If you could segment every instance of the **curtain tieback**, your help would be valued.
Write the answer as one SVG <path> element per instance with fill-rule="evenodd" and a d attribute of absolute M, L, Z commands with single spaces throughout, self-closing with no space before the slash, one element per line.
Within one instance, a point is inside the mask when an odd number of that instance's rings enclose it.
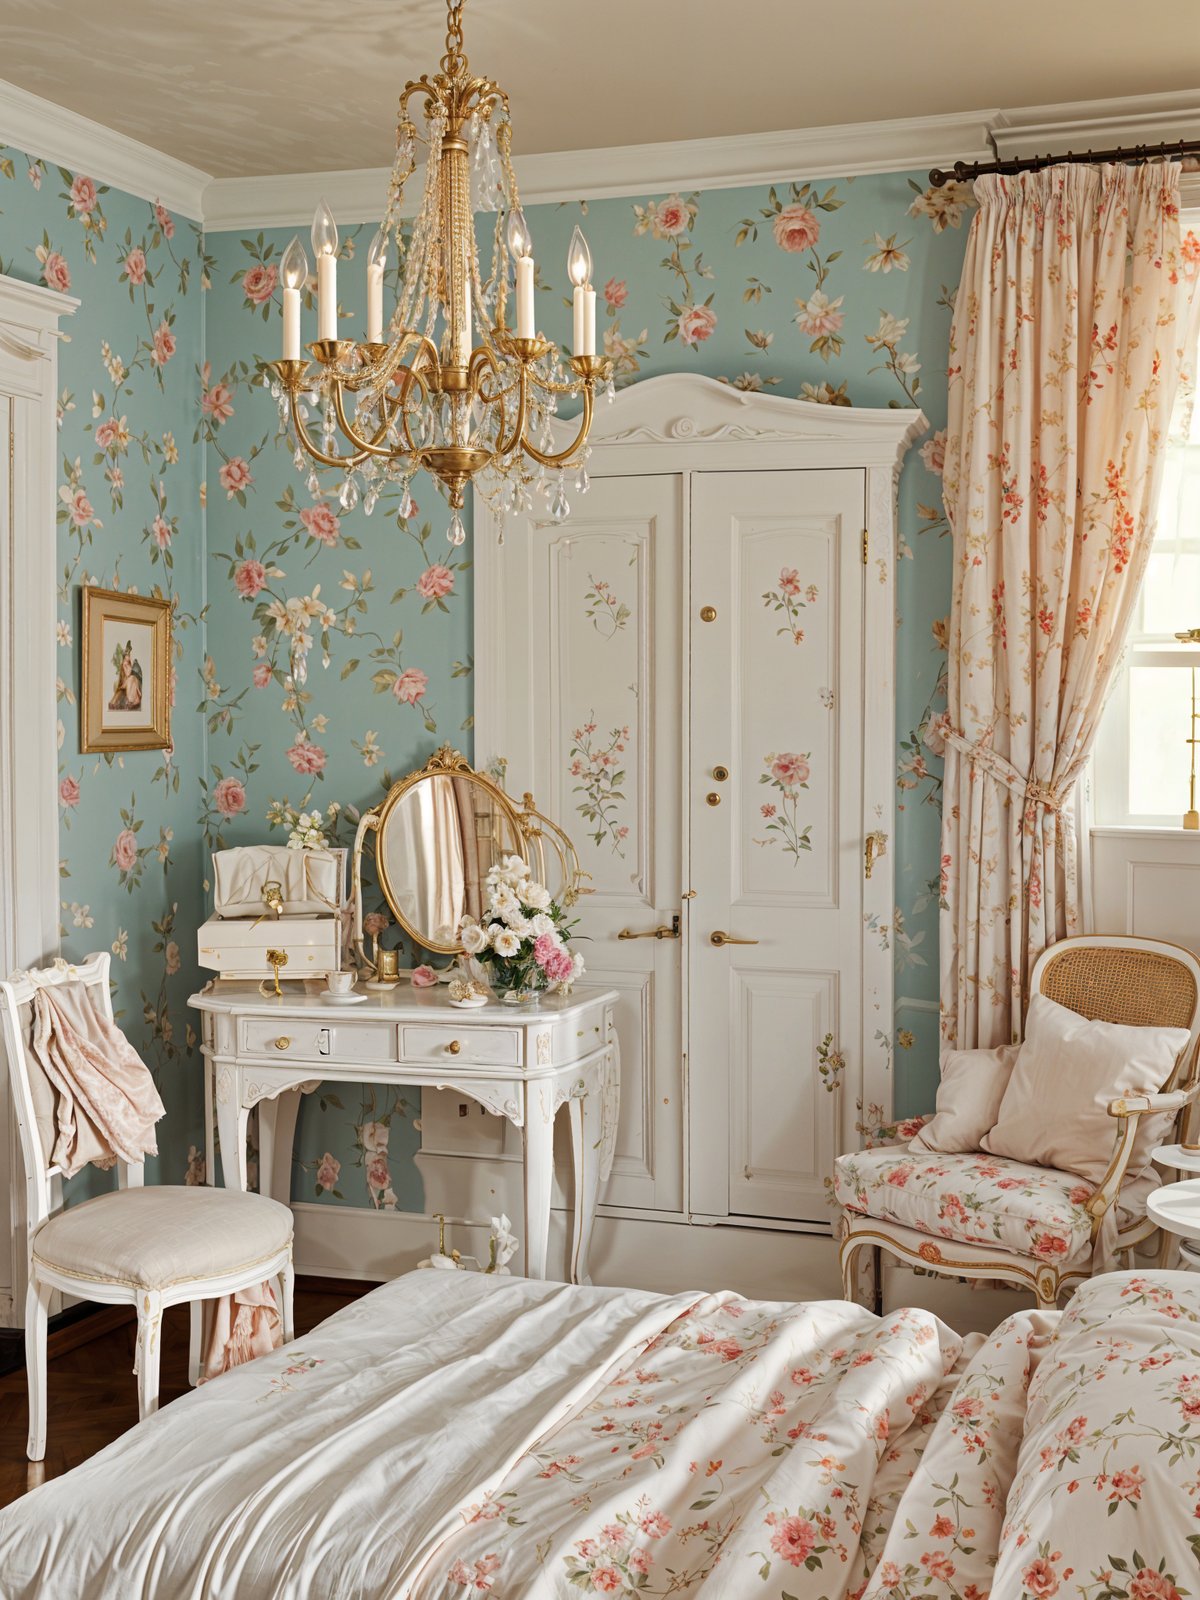
<path fill-rule="evenodd" d="M 971 765 L 985 771 L 1025 803 L 1039 804 L 1056 813 L 1062 812 L 1073 786 L 1073 780 L 1065 785 L 1048 784 L 1034 777 L 1024 778 L 1014 766 L 984 741 L 971 742 L 960 732 L 954 729 L 946 729 L 942 735 L 945 744 L 952 746 L 967 758 Z"/>

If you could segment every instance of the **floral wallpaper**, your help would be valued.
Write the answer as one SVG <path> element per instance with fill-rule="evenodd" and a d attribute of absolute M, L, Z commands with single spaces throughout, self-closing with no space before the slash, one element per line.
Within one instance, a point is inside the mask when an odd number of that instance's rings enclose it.
<path fill-rule="evenodd" d="M 359 812 L 445 739 L 472 753 L 472 547 L 446 543 L 447 507 L 427 481 L 348 508 L 310 485 L 277 435 L 275 405 L 257 382 L 257 363 L 278 353 L 279 260 L 294 229 L 201 236 L 198 225 L 92 179 L 0 146 L 0 271 L 81 297 L 61 350 L 59 470 L 59 755 L 63 952 L 111 948 L 119 1019 L 152 1067 L 168 1110 L 151 1175 L 173 1182 L 203 1178 L 200 1060 L 186 998 L 200 979 L 192 955 L 214 846 L 285 836 L 297 813 L 319 808 L 332 839 L 348 844 Z M 942 696 L 951 560 L 940 498 L 947 331 L 972 202 L 962 186 L 930 194 L 916 174 L 875 176 L 530 208 L 539 272 L 539 322 L 556 337 L 570 337 L 565 251 L 575 221 L 583 222 L 597 267 L 603 341 L 623 383 L 668 370 L 697 370 L 734 384 L 836 405 L 921 405 L 932 423 L 900 480 L 896 912 L 874 932 L 897 960 L 895 1047 L 898 1116 L 930 1108 L 937 1079 L 938 774 L 920 736 Z M 174 743 L 170 752 L 98 757 L 79 754 L 79 587 L 86 582 L 167 596 L 174 606 Z M 296 1198 L 420 1208 L 417 1092 L 337 1086 L 306 1100 L 297 1141 Z M 373 227 L 344 229 L 340 283 L 347 329 L 362 322 L 362 261 Z M 604 791 L 586 788 L 608 730 L 580 730 L 580 781 L 602 835 L 612 826 Z M 769 604 L 780 631 L 803 629 L 806 594 L 782 576 Z M 619 600 L 598 585 L 591 598 L 597 627 L 619 628 Z M 108 1180 L 91 1173 L 74 1181 L 77 1194 Z"/>
<path fill-rule="evenodd" d="M 559 339 L 571 333 L 565 259 L 572 227 L 582 221 L 597 268 L 604 347 L 623 382 L 679 368 L 823 404 L 922 407 L 932 426 L 905 466 L 900 489 L 896 912 L 874 931 L 897 961 L 896 1114 L 930 1109 L 937 1080 L 938 769 L 925 753 L 921 732 L 942 701 L 951 556 L 940 496 L 947 336 L 972 202 L 963 185 L 928 192 L 923 174 L 897 174 L 530 208 L 539 277 L 539 324 Z M 446 541 L 448 509 L 429 483 L 417 480 L 415 504 L 394 491 L 349 507 L 314 489 L 277 434 L 275 405 L 256 381 L 256 362 L 278 354 L 279 262 L 294 229 L 208 235 L 211 261 L 198 437 L 207 447 L 208 640 L 195 690 L 209 745 L 198 814 L 199 847 L 261 839 L 301 812 L 320 806 L 334 838 L 348 843 L 358 812 L 445 739 L 472 752 L 471 541 L 456 551 Z M 297 1141 L 296 1197 L 419 1207 L 420 1183 L 405 1157 L 416 1145 L 417 1094 L 344 1088 L 306 1102 Z M 345 228 L 339 282 L 347 331 L 358 332 L 364 316 L 364 255 L 374 227 Z M 612 829 L 604 793 L 586 785 L 609 729 L 580 729 L 578 759 L 593 832 Z M 782 581 L 771 608 L 782 631 L 800 628 L 806 594 Z M 618 627 L 614 597 L 598 585 L 590 597 L 597 626 Z"/>
<path fill-rule="evenodd" d="M 152 1069 L 169 1114 L 159 1126 L 159 1158 L 148 1163 L 148 1175 L 164 1182 L 203 1181 L 200 1055 L 185 1000 L 195 986 L 194 931 L 203 903 L 195 791 L 203 772 L 203 724 L 189 702 L 200 663 L 204 580 L 202 458 L 194 443 L 207 269 L 198 225 L 93 179 L 0 146 L 0 272 L 79 297 L 79 310 L 64 322 L 59 362 L 58 533 L 58 736 L 62 950 L 68 958 L 110 949 L 117 1017 Z M 106 756 L 82 755 L 79 748 L 80 590 L 85 583 L 167 597 L 173 605 L 173 749 Z M 111 1181 L 91 1168 L 68 1187 L 76 1198 Z"/>

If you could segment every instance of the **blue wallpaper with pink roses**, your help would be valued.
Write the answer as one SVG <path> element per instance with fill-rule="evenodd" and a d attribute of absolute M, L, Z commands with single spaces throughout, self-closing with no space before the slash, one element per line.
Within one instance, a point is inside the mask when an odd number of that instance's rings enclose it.
<path fill-rule="evenodd" d="M 293 229 L 209 234 L 153 205 L 15 151 L 0 150 L 0 270 L 81 296 L 61 354 L 59 497 L 60 790 L 63 945 L 68 956 L 111 948 L 120 1018 L 156 1074 L 168 1109 L 156 1174 L 174 1182 L 203 1176 L 199 1058 L 185 999 L 198 978 L 191 955 L 212 847 L 286 836 L 296 813 L 319 808 L 331 838 L 348 843 L 359 811 L 445 739 L 472 751 L 472 549 L 446 543 L 447 507 L 426 481 L 416 481 L 414 505 L 385 493 L 371 514 L 312 491 L 277 432 L 275 404 L 257 381 L 257 364 L 278 354 L 279 262 Z M 879 937 L 895 954 L 897 1111 L 928 1110 L 937 1079 L 936 954 L 939 774 L 923 753 L 921 730 L 939 707 L 944 675 L 950 551 L 939 495 L 948 325 L 971 212 L 963 187 L 930 193 L 916 174 L 786 182 L 752 189 L 673 193 L 530 209 L 539 273 L 539 325 L 569 339 L 565 249 L 576 221 L 585 226 L 596 265 L 603 341 L 622 382 L 678 368 L 823 404 L 921 406 L 932 423 L 901 476 L 898 643 L 897 908 Z M 81 756 L 78 742 L 79 588 L 85 581 L 170 597 L 175 617 L 173 748 L 165 755 Z M 420 1209 L 415 1092 L 340 1086 L 306 1100 L 297 1141 L 296 1198 Z M 339 287 L 347 331 L 361 331 L 367 226 L 343 229 Z"/>
<path fill-rule="evenodd" d="M 202 297 L 207 271 L 197 225 L 77 173 L 0 146 L 0 271 L 80 298 L 77 313 L 64 320 L 59 364 L 58 515 L 58 721 L 62 948 L 69 958 L 110 949 L 118 1018 L 153 1070 L 169 1114 L 158 1129 L 160 1155 L 148 1174 L 166 1182 L 203 1180 L 201 1065 L 185 1000 L 195 985 L 194 930 L 204 900 L 196 792 L 204 771 L 202 721 L 193 713 L 194 684 L 201 660 L 203 592 L 203 457 L 196 440 L 203 322 Z M 82 756 L 79 749 L 80 589 L 86 583 L 169 598 L 173 607 L 173 748 L 166 752 Z M 90 1168 L 69 1186 L 75 1197 L 111 1181 Z"/>
<path fill-rule="evenodd" d="M 586 228 L 601 291 L 603 340 L 622 381 L 681 368 L 823 404 L 922 407 L 933 425 L 903 470 L 898 640 L 897 905 L 880 937 L 894 953 L 897 968 L 896 1065 L 898 1112 L 929 1109 L 937 1079 L 936 950 L 939 779 L 923 753 L 921 730 L 940 704 L 949 598 L 949 547 L 939 494 L 947 334 L 971 211 L 963 187 L 928 193 L 920 176 L 878 176 L 530 208 L 539 274 L 538 326 L 570 339 L 565 251 L 577 220 Z M 256 840 L 300 811 L 320 806 L 335 837 L 347 842 L 358 813 L 444 739 L 471 750 L 471 543 L 456 551 L 446 542 L 447 507 L 429 484 L 417 481 L 415 506 L 385 492 L 372 514 L 313 491 L 277 433 L 276 405 L 255 380 L 255 362 L 279 353 L 279 264 L 292 230 L 208 235 L 212 263 L 200 428 L 208 443 L 208 640 L 200 703 L 209 731 L 205 842 Z M 386 1092 L 367 1089 L 307 1101 L 297 1140 L 296 1197 L 419 1206 L 419 1184 L 405 1157 L 415 1144 L 414 1108 Z M 365 257 L 373 228 L 353 225 L 342 230 L 339 286 L 346 331 L 362 336 Z M 309 302 L 306 338 L 316 332 Z"/>

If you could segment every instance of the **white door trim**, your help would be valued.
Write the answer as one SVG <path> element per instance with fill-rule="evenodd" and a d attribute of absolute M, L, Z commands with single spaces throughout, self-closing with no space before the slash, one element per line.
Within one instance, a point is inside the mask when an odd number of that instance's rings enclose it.
<path fill-rule="evenodd" d="M 895 627 L 896 484 L 906 450 L 929 426 L 918 410 L 841 408 L 736 389 L 698 374 L 677 373 L 650 378 L 620 391 L 612 405 L 597 404 L 591 435 L 591 476 L 681 473 L 700 471 L 863 468 L 867 474 L 866 557 L 868 568 L 863 621 L 864 730 L 863 834 L 884 835 L 870 879 L 864 883 L 862 1081 L 843 1098 L 843 1149 L 858 1147 L 857 1127 L 869 1106 L 889 1118 L 893 1101 L 893 960 L 891 931 L 894 905 Z M 505 588 L 512 579 L 487 506 L 475 497 L 475 631 L 477 763 L 498 752 L 483 746 L 512 720 Z M 555 421 L 556 448 L 562 448 L 575 433 L 572 421 Z"/>
<path fill-rule="evenodd" d="M 58 828 L 56 730 L 56 610 L 57 359 L 59 317 L 73 313 L 80 301 L 0 274 L 0 434 L 5 444 L 0 468 L 0 973 L 43 963 L 58 951 Z M 23 1206 L 22 1164 L 11 1120 L 6 1066 L 0 1060 L 0 1146 L 6 1158 L 10 1224 L 11 1257 L 0 1258 L 0 1323 L 19 1322 L 25 1287 L 25 1229 L 19 1222 Z"/>

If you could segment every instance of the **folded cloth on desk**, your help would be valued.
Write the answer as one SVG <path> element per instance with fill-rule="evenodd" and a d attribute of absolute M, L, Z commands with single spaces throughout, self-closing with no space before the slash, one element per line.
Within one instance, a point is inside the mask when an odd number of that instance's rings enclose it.
<path fill-rule="evenodd" d="M 281 916 L 330 916 L 338 913 L 343 902 L 344 850 L 293 849 L 274 845 L 254 845 L 213 852 L 215 916 L 226 918 L 260 917 L 268 907 L 263 894 L 267 884 L 278 885 Z"/>

